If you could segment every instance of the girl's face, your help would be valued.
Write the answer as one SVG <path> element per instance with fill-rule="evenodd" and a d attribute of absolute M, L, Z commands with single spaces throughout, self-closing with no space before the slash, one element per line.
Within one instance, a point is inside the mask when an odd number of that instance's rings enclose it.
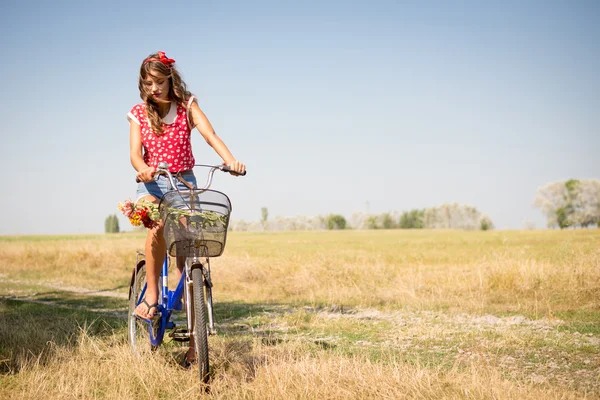
<path fill-rule="evenodd" d="M 143 81 L 143 83 L 146 89 L 153 97 L 157 102 L 161 102 L 169 101 L 169 94 L 170 84 L 169 77 L 161 74 L 155 71 L 154 74 L 148 74 Z"/>

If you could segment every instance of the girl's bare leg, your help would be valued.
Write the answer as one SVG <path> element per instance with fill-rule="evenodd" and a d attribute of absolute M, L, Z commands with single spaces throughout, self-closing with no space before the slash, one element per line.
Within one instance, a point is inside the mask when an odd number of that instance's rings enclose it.
<path fill-rule="evenodd" d="M 158 280 L 165 255 L 166 249 L 166 245 L 163 234 L 163 227 L 161 223 L 159 226 L 148 230 L 145 245 L 146 267 L 146 276 L 148 284 L 145 295 L 145 300 L 148 305 L 141 303 L 136 309 L 136 314 L 143 318 L 149 319 L 153 317 L 157 310 L 155 307 L 147 307 L 157 303 L 158 297 Z M 155 202 L 158 201 L 152 196 L 146 196 L 145 199 Z"/>
<path fill-rule="evenodd" d="M 146 302 L 151 305 L 155 304 L 158 299 L 158 281 L 160 274 L 166 251 L 166 244 L 164 238 L 164 228 L 162 224 L 158 226 L 148 230 L 145 244 L 146 266 L 146 276 L 148 284 L 146 291 L 145 298 Z M 156 308 L 153 307 L 149 309 L 145 304 L 141 303 L 136 309 L 136 314 L 143 318 L 150 319 L 156 313 Z M 178 282 L 182 273 L 185 263 L 185 257 L 177 257 L 177 271 L 174 277 L 176 282 Z M 186 361 L 191 362 L 196 358 L 194 340 L 190 340 L 190 344 L 186 357 Z M 143 198 L 158 204 L 158 201 L 154 196 L 147 196 Z"/>

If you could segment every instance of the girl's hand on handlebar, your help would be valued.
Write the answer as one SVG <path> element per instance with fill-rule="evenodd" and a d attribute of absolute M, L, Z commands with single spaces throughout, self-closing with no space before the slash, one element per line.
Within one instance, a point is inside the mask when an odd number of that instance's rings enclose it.
<path fill-rule="evenodd" d="M 139 182 L 146 182 L 144 183 L 150 182 L 154 179 L 154 175 L 156 171 L 157 170 L 153 167 L 146 167 L 137 172 L 136 176 L 136 180 Z"/>
<path fill-rule="evenodd" d="M 235 176 L 242 175 L 244 174 L 246 170 L 246 165 L 236 160 L 223 164 L 226 165 L 231 169 L 230 174 Z"/>

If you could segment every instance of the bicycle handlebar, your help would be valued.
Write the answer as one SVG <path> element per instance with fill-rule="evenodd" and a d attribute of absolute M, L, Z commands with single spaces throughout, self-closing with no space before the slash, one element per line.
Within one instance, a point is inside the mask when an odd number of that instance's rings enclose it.
<path fill-rule="evenodd" d="M 246 175 L 246 171 L 243 171 L 245 172 L 241 174 L 236 172 L 231 169 L 226 165 L 221 165 L 223 166 L 215 166 L 220 168 L 217 168 L 224 172 L 227 172 L 232 173 L 238 176 L 244 176 Z M 202 166 L 209 167 L 211 166 L 201 165 L 194 165 L 197 166 Z"/>
<path fill-rule="evenodd" d="M 235 171 L 231 170 L 228 166 L 224 165 L 210 165 L 196 164 L 195 167 L 197 166 L 206 167 L 210 168 L 208 179 L 206 185 L 199 190 L 207 190 L 211 186 L 214 173 L 217 169 L 225 172 L 229 172 L 239 176 L 243 176 L 247 175 L 245 170 L 243 174 L 240 174 Z M 169 180 L 171 184 L 172 188 L 177 188 L 175 181 L 171 173 L 168 168 L 169 164 L 163 161 L 158 163 L 156 171 L 154 175 L 154 179 L 157 179 L 159 175 L 165 175 Z M 139 179 L 136 178 L 136 182 L 139 183 Z"/>

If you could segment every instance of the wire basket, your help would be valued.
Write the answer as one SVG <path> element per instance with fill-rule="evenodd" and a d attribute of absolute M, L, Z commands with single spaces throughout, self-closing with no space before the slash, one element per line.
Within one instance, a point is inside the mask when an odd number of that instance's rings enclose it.
<path fill-rule="evenodd" d="M 159 209 L 164 226 L 164 235 L 169 256 L 204 257 L 216 257 L 221 255 L 225 247 L 227 231 L 231 209 L 231 203 L 228 197 L 221 192 L 210 190 L 193 190 L 171 191 L 165 194 L 160 203 Z"/>

